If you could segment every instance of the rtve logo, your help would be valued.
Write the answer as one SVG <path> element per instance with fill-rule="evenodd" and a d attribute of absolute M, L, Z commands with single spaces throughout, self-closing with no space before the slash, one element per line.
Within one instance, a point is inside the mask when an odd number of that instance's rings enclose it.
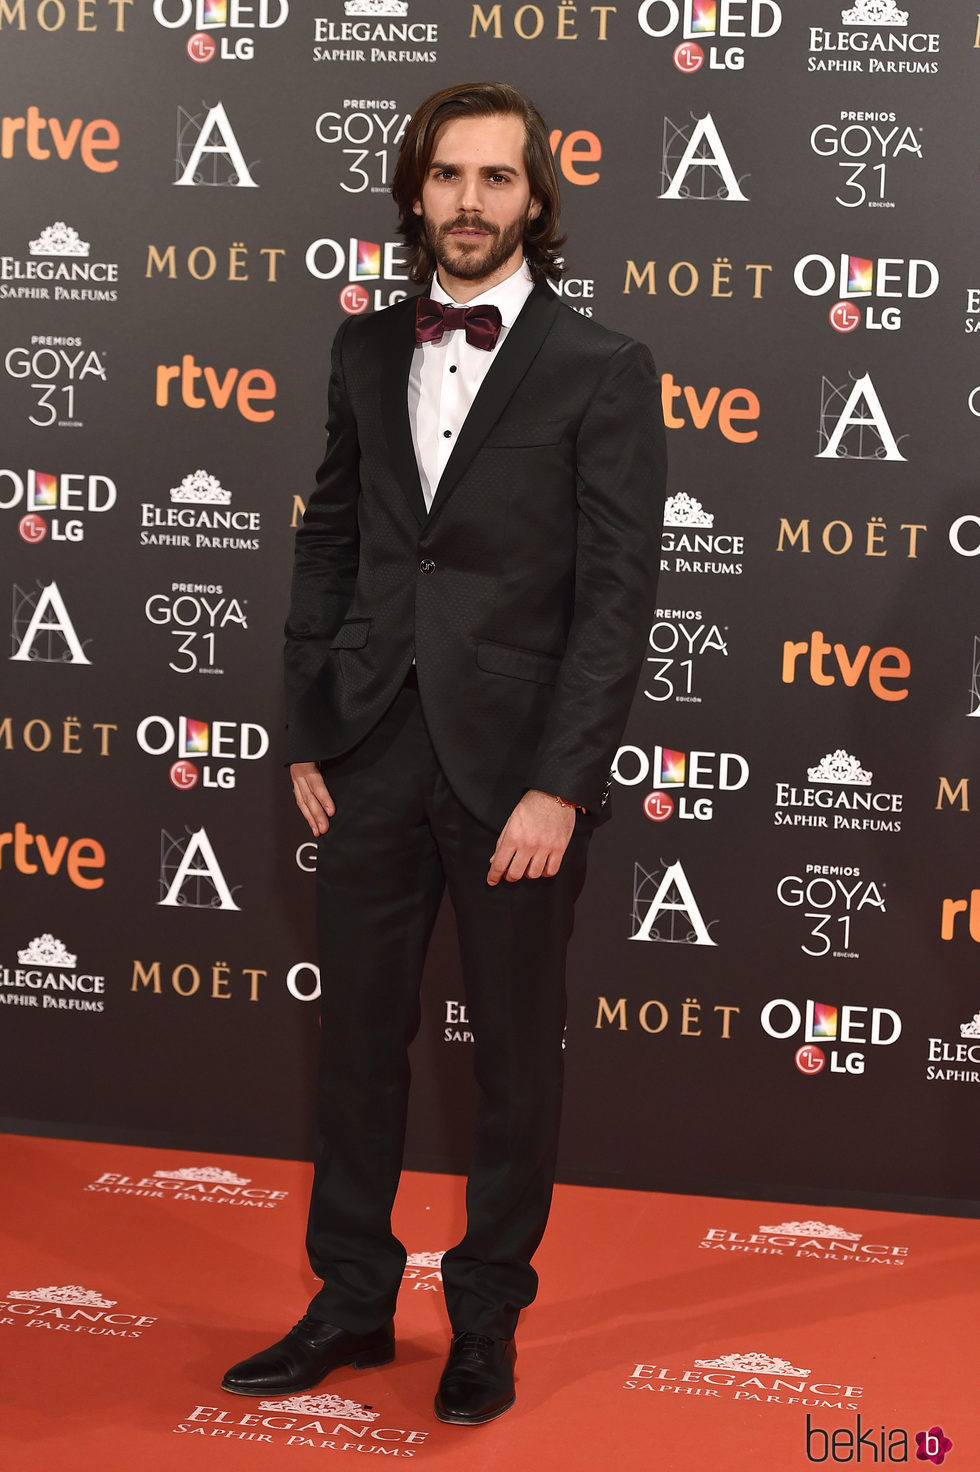
<path fill-rule="evenodd" d="M 273 375 L 264 369 L 250 369 L 243 372 L 234 367 L 227 368 L 221 377 L 212 366 L 199 367 L 192 354 L 184 354 L 179 365 L 158 365 L 156 371 L 156 405 L 165 408 L 169 406 L 171 383 L 178 379 L 180 396 L 187 408 L 200 409 L 210 404 L 220 410 L 226 408 L 234 396 L 235 407 L 245 419 L 258 423 L 272 420 L 275 409 L 261 410 L 256 408 L 254 401 L 273 400 L 278 390 Z M 195 388 L 203 377 L 204 397 Z"/>
<path fill-rule="evenodd" d="M 833 686 L 837 681 L 834 665 L 847 686 L 856 687 L 866 669 L 869 688 L 879 700 L 894 702 L 904 700 L 909 693 L 907 686 L 896 686 L 894 682 L 907 679 L 912 667 L 906 651 L 893 646 L 886 646 L 872 653 L 869 645 L 862 644 L 852 659 L 844 643 L 827 643 L 821 630 L 815 630 L 806 642 L 785 641 L 783 645 L 782 683 L 795 683 L 799 657 L 809 655 L 806 668 L 813 683 L 822 686 Z M 827 655 L 833 655 L 830 672 L 824 667 Z"/>
<path fill-rule="evenodd" d="M 758 438 L 758 430 L 736 429 L 734 421 L 755 421 L 760 417 L 760 403 L 757 395 L 749 389 L 739 388 L 729 390 L 723 394 L 718 386 L 709 387 L 702 400 L 694 387 L 677 385 L 671 373 L 663 373 L 661 383 L 664 419 L 667 429 L 685 428 L 689 421 L 683 412 L 674 413 L 674 405 L 683 400 L 690 417 L 690 422 L 696 429 L 703 430 L 716 418 L 717 426 L 725 438 L 735 443 L 748 443 Z"/>
<path fill-rule="evenodd" d="M 55 876 L 63 867 L 70 882 L 81 889 L 92 890 L 103 886 L 104 878 L 100 873 L 96 878 L 84 871 L 104 869 L 106 856 L 103 846 L 96 840 L 89 838 L 70 839 L 66 836 L 60 836 L 51 844 L 43 834 L 31 835 L 23 822 L 15 822 L 12 831 L 0 833 L 0 871 L 4 866 L 4 857 L 12 858 L 14 868 L 23 875 L 35 875 L 42 869 L 48 876 Z M 33 861 L 32 850 L 41 862 Z M 11 852 L 5 855 L 8 845 Z"/>
<path fill-rule="evenodd" d="M 941 919 L 941 938 L 946 941 L 954 939 L 957 915 L 966 914 L 970 938 L 975 942 L 980 943 L 980 889 L 971 889 L 969 900 L 963 899 L 944 898 L 942 902 Z"/>
<path fill-rule="evenodd" d="M 77 150 L 84 166 L 94 172 L 109 173 L 118 167 L 118 159 L 101 158 L 96 155 L 116 151 L 120 143 L 119 130 L 113 122 L 100 117 L 84 124 L 81 118 L 75 117 L 65 126 L 56 118 L 43 118 L 37 106 L 28 106 L 25 116 L 4 116 L 0 122 L 0 158 L 11 159 L 17 150 L 18 135 L 23 134 L 24 149 L 29 157 L 40 161 L 52 159 L 52 152 L 63 161 L 69 160 Z M 0 15 L 5 7 L 0 3 Z"/>

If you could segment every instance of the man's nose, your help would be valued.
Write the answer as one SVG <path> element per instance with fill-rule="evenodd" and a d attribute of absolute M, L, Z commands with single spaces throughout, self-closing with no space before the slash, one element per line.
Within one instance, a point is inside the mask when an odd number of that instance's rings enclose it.
<path fill-rule="evenodd" d="M 460 211 L 467 213 L 482 213 L 483 207 L 483 191 L 482 182 L 477 178 L 461 178 L 457 200 Z"/>

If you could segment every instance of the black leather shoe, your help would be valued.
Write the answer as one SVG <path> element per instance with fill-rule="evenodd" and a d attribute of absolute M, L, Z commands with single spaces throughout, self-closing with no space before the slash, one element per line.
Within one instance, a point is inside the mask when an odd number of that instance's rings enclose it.
<path fill-rule="evenodd" d="M 449 1356 L 441 1378 L 434 1405 L 436 1417 L 442 1422 L 473 1425 L 488 1422 L 509 1409 L 515 1402 L 514 1369 L 516 1350 L 513 1340 L 501 1340 L 476 1332 L 461 1332 L 453 1336 Z"/>
<path fill-rule="evenodd" d="M 257 1396 L 296 1392 L 311 1388 L 337 1367 L 347 1365 L 362 1368 L 386 1364 L 394 1358 L 395 1347 L 392 1321 L 370 1334 L 358 1334 L 329 1324 L 306 1315 L 286 1336 L 265 1350 L 233 1366 L 222 1380 L 222 1389 L 236 1394 Z"/>

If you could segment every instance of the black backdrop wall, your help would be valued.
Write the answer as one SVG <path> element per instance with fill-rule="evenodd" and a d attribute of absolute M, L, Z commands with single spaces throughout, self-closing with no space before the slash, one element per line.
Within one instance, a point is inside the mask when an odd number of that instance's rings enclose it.
<path fill-rule="evenodd" d="M 974 1211 L 974 1124 L 980 1069 L 980 894 L 975 839 L 980 640 L 975 558 L 980 550 L 980 275 L 976 247 L 980 14 L 954 0 L 794 0 L 620 0 L 617 5 L 391 0 L 3 0 L 0 273 L 3 432 L 0 513 L 10 628 L 0 713 L 3 1107 L 8 1128 L 289 1156 L 306 1152 L 316 1020 L 309 849 L 281 768 L 279 650 L 294 527 L 320 454 L 329 342 L 344 313 L 381 310 L 408 290 L 387 187 L 405 119 L 422 96 L 452 80 L 502 76 L 533 96 L 548 120 L 565 190 L 568 305 L 650 342 L 662 372 L 673 469 L 659 612 L 618 771 L 614 820 L 598 835 L 571 958 L 563 1178 L 612 1184 L 872 1202 L 900 1196 Z M 448 920 L 437 930 L 416 1054 L 409 1164 L 454 1169 L 465 1160 L 470 1039 Z"/>

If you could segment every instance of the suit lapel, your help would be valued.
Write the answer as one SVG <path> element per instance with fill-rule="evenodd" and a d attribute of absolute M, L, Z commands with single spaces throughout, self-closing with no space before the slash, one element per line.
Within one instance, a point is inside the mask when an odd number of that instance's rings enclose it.
<path fill-rule="evenodd" d="M 549 332 L 561 308 L 557 296 L 545 282 L 536 285 L 502 343 L 494 351 L 494 360 L 471 406 L 437 487 L 429 519 L 438 515 L 526 374 Z M 413 467 L 415 461 L 407 412 L 405 418 Z"/>
<path fill-rule="evenodd" d="M 388 308 L 385 313 L 392 325 L 381 374 L 381 407 L 384 430 L 389 443 L 391 464 L 414 517 L 420 525 L 427 513 L 418 467 L 408 408 L 408 384 L 414 349 L 414 297 L 411 312 Z"/>

